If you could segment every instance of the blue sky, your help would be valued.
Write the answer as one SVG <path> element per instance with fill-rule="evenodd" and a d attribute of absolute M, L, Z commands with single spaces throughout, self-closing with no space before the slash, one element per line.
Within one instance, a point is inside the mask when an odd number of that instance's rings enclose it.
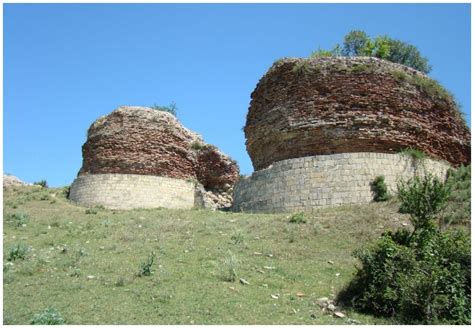
<path fill-rule="evenodd" d="M 3 119 L 4 172 L 13 174 L 28 182 L 45 179 L 53 186 L 67 185 L 73 181 L 82 163 L 81 147 L 86 138 L 86 130 L 94 120 L 122 105 L 178 104 L 178 117 L 185 126 L 202 134 L 207 142 L 216 145 L 239 162 L 243 174 L 250 174 L 253 170 L 245 148 L 245 139 L 242 131 L 252 92 L 258 81 L 276 59 L 283 57 L 305 57 L 318 47 L 329 48 L 342 41 L 344 35 L 354 29 L 363 29 L 371 36 L 385 34 L 416 45 L 433 66 L 432 77 L 440 81 L 461 102 L 470 125 L 470 4 L 161 4 L 4 4 L 4 96 Z"/>

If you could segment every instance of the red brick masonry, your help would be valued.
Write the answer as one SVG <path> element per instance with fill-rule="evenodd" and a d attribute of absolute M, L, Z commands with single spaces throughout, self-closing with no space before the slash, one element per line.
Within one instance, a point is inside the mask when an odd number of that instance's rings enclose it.
<path fill-rule="evenodd" d="M 121 107 L 108 115 L 99 119 L 90 126 L 88 133 L 88 138 L 82 149 L 83 155 L 83 165 L 78 175 L 108 173 L 137 174 L 161 176 L 184 179 L 196 179 L 209 190 L 228 189 L 235 184 L 239 175 L 239 169 L 235 162 L 216 148 L 205 143 L 199 135 L 183 127 L 179 121 L 171 114 L 144 107 Z"/>
<path fill-rule="evenodd" d="M 363 152 L 396 153 L 407 147 L 418 148 L 436 159 L 444 159 L 456 166 L 470 163 L 470 131 L 460 116 L 455 104 L 450 98 L 431 92 L 418 82 L 429 81 L 425 75 L 408 67 L 374 58 L 361 57 L 355 58 L 331 57 L 305 60 L 287 58 L 277 61 L 262 78 L 254 90 L 245 128 L 247 150 L 257 171 L 277 161 L 306 156 L 340 153 Z"/>

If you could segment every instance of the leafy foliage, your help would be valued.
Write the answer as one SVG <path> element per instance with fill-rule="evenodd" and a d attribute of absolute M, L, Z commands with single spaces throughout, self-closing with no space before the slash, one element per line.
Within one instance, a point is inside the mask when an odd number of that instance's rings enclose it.
<path fill-rule="evenodd" d="M 44 188 L 48 188 L 48 184 L 46 180 L 43 179 L 43 180 L 38 181 L 33 183 L 34 185 L 38 185 Z"/>
<path fill-rule="evenodd" d="M 331 51 L 326 50 L 319 48 L 319 49 L 313 52 L 312 53 L 310 56 L 311 58 L 324 57 L 329 57 L 333 56 L 333 52 Z"/>
<path fill-rule="evenodd" d="M 421 161 L 427 158 L 427 154 L 422 151 L 415 148 L 414 148 L 408 147 L 410 148 L 406 148 L 400 151 L 400 154 L 410 157 L 414 160 Z"/>
<path fill-rule="evenodd" d="M 12 213 L 14 214 L 7 215 L 6 220 L 7 218 L 7 222 L 12 223 L 14 226 L 19 227 L 23 226 L 23 225 L 28 223 L 29 221 L 28 215 L 27 215 L 23 213 Z"/>
<path fill-rule="evenodd" d="M 195 150 L 197 151 L 202 149 L 205 148 L 205 145 L 198 141 L 194 141 L 191 145 L 191 149 Z"/>
<path fill-rule="evenodd" d="M 300 224 L 305 223 L 307 222 L 305 216 L 304 212 L 298 212 L 300 213 L 293 214 L 290 218 L 289 222 L 291 223 L 295 223 Z"/>
<path fill-rule="evenodd" d="M 13 246 L 9 249 L 7 260 L 10 261 L 23 260 L 25 259 L 29 249 L 27 246 L 20 243 Z"/>
<path fill-rule="evenodd" d="M 374 201 L 378 202 L 387 200 L 390 198 L 389 195 L 387 187 L 384 176 L 379 176 L 375 178 L 375 180 L 371 183 L 371 187 L 374 194 Z"/>
<path fill-rule="evenodd" d="M 138 277 L 146 276 L 150 276 L 152 273 L 151 269 L 154 262 L 155 257 L 155 253 L 153 252 L 151 252 L 151 253 L 145 261 L 140 263 L 139 268 L 139 270 L 137 274 Z"/>
<path fill-rule="evenodd" d="M 386 59 L 392 62 L 403 64 L 410 67 L 414 68 L 424 73 L 429 73 L 432 68 L 427 59 L 427 58 L 422 56 L 419 51 L 415 46 L 411 45 L 399 40 L 389 38 L 388 43 L 390 51 Z"/>
<path fill-rule="evenodd" d="M 468 234 L 458 231 L 443 232 L 435 227 L 433 219 L 445 205 L 448 198 L 449 188 L 430 176 L 423 178 L 416 178 L 406 184 L 399 185 L 399 198 L 410 212 L 412 224 L 416 228 L 411 232 L 403 229 L 395 232 L 385 232 L 378 242 L 368 247 L 357 250 L 354 254 L 360 261 L 362 265 L 348 287 L 339 294 L 339 301 L 355 308 L 379 315 L 396 317 L 402 322 L 412 324 L 416 323 L 431 324 L 470 324 L 470 239 Z"/>
<path fill-rule="evenodd" d="M 401 202 L 401 206 L 410 214 L 410 218 L 416 232 L 419 230 L 431 230 L 434 228 L 434 224 L 433 220 L 437 214 L 445 208 L 450 194 L 450 189 L 448 185 L 444 184 L 438 179 L 429 174 L 427 174 L 422 177 L 416 176 L 408 182 L 400 181 L 398 185 L 398 197 Z"/>
<path fill-rule="evenodd" d="M 43 311 L 42 312 L 35 315 L 34 316 L 30 323 L 33 325 L 62 325 L 66 323 L 58 311 L 53 308 L 48 308 Z"/>
<path fill-rule="evenodd" d="M 416 47 L 400 40 L 390 38 L 389 36 L 377 36 L 372 39 L 363 31 L 359 30 L 352 30 L 344 38 L 342 46 L 336 45 L 332 50 L 328 51 L 320 49 L 314 53 L 317 57 L 324 56 L 344 56 L 348 57 L 361 56 L 366 56 L 375 57 L 402 64 L 413 68 L 425 73 L 429 73 L 431 68 L 426 57 L 423 57 Z"/>
<path fill-rule="evenodd" d="M 166 106 L 159 105 L 155 104 L 150 107 L 150 108 L 161 111 L 167 112 L 171 114 L 176 117 L 177 115 L 177 109 L 178 109 L 175 103 L 173 101 L 170 105 Z"/>
<path fill-rule="evenodd" d="M 363 31 L 358 30 L 354 30 L 345 35 L 342 50 L 342 55 L 350 57 L 353 56 L 359 56 L 365 51 L 366 45 L 370 40 L 367 34 Z"/>
<path fill-rule="evenodd" d="M 470 222 L 471 212 L 471 191 L 470 187 L 471 183 L 471 165 L 466 166 L 462 166 L 456 169 L 449 169 L 447 176 L 446 183 L 451 190 L 451 193 L 448 200 L 448 204 L 443 213 L 442 217 L 442 224 L 446 225 L 455 224 L 465 224 Z"/>

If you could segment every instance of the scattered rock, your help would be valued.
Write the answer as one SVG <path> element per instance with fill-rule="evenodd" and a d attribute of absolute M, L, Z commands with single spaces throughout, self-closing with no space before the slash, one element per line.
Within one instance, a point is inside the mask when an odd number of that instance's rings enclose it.
<path fill-rule="evenodd" d="M 8 188 L 18 186 L 22 186 L 33 185 L 28 183 L 27 183 L 12 175 L 5 175 L 4 173 L 3 178 L 3 188 Z"/>
<path fill-rule="evenodd" d="M 333 264 L 335 263 L 331 260 L 329 260 L 328 263 L 332 265 Z"/>
<path fill-rule="evenodd" d="M 328 310 L 332 312 L 334 312 L 336 310 L 336 306 L 333 304 L 328 304 L 327 307 Z"/>
<path fill-rule="evenodd" d="M 327 304 L 329 301 L 330 300 L 326 297 L 322 297 L 317 299 L 318 304 Z"/>
<path fill-rule="evenodd" d="M 334 316 L 338 317 L 339 318 L 345 318 L 345 314 L 344 314 L 341 312 L 334 312 Z"/>
<path fill-rule="evenodd" d="M 301 292 L 297 292 L 296 295 L 297 297 L 301 297 L 305 296 L 305 294 Z"/>
<path fill-rule="evenodd" d="M 89 280 L 95 279 L 95 276 L 93 275 L 88 275 L 87 278 Z"/>
<path fill-rule="evenodd" d="M 263 266 L 264 269 L 269 270 L 274 270 L 275 268 L 276 267 L 267 266 Z"/>
<path fill-rule="evenodd" d="M 239 280 L 241 284 L 245 285 L 249 285 L 250 283 L 244 279 L 242 278 L 239 279 Z"/>
<path fill-rule="evenodd" d="M 271 297 L 274 299 L 279 299 L 279 296 L 275 294 L 271 294 Z"/>

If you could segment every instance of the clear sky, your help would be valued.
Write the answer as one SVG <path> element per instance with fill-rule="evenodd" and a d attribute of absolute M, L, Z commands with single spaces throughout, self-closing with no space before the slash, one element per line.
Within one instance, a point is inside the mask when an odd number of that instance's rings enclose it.
<path fill-rule="evenodd" d="M 181 4 L 4 4 L 4 94 L 3 121 L 4 171 L 29 182 L 45 179 L 53 186 L 67 185 L 73 181 L 82 163 L 81 148 L 86 139 L 86 130 L 94 120 L 122 105 L 178 104 L 178 117 L 185 126 L 202 134 L 206 142 L 214 144 L 239 162 L 243 174 L 250 174 L 253 170 L 246 151 L 243 130 L 251 94 L 258 81 L 277 58 L 284 57 L 305 57 L 318 47 L 329 48 L 342 41 L 344 35 L 354 29 L 363 29 L 371 36 L 385 34 L 416 45 L 433 66 L 431 76 L 441 82 L 462 104 L 470 125 L 470 4 Z"/>

